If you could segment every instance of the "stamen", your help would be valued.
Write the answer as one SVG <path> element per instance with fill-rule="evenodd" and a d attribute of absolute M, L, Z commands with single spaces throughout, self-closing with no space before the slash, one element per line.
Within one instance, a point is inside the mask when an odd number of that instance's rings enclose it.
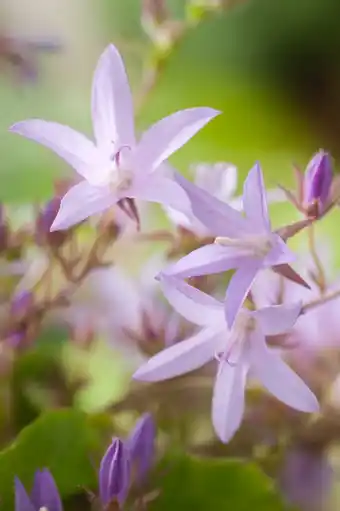
<path fill-rule="evenodd" d="M 240 238 L 218 237 L 215 239 L 214 243 L 223 246 L 225 246 L 242 250 L 247 254 L 255 256 L 260 258 L 264 257 L 271 251 L 272 247 L 272 243 L 271 239 L 267 236 L 250 236 L 245 238 Z"/>

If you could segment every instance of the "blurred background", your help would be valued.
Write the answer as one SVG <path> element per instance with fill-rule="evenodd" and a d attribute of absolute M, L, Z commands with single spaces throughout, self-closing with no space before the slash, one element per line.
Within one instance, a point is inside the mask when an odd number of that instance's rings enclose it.
<path fill-rule="evenodd" d="M 239 192 L 244 177 L 257 159 L 261 162 L 267 185 L 293 184 L 292 165 L 296 162 L 303 170 L 314 153 L 321 148 L 332 152 L 335 172 L 340 155 L 340 2 L 336 0 L 287 0 L 280 2 L 269 0 L 241 0 L 203 1 L 168 0 L 164 11 L 161 2 L 148 0 L 0 0 L 0 200 L 25 212 L 25 204 L 43 202 L 51 196 L 55 178 L 72 176 L 72 171 L 61 160 L 44 148 L 8 133 L 8 126 L 17 121 L 34 117 L 61 122 L 91 135 L 90 100 L 92 76 L 98 57 L 109 42 L 113 42 L 123 55 L 134 93 L 138 128 L 142 130 L 152 122 L 176 110 L 193 106 L 211 106 L 224 113 L 196 136 L 170 160 L 184 174 L 192 162 L 231 161 L 239 170 Z M 101 347 L 88 356 L 73 353 L 71 347 L 63 356 L 71 381 L 74 370 L 85 367 L 93 382 L 78 395 L 78 406 L 87 411 L 97 410 L 122 395 L 129 379 L 122 370 L 121 359 L 108 359 L 107 348 Z M 340 264 L 340 245 L 338 239 L 339 214 L 336 210 L 317 231 L 332 238 L 337 272 Z M 290 205 L 273 205 L 274 223 L 279 224 L 298 218 Z M 155 33 L 154 24 L 157 17 L 168 22 L 169 32 Z M 162 227 L 165 215 L 155 208 L 152 224 Z M 25 409 L 22 414 L 23 425 L 30 421 Z M 35 387 L 33 393 L 38 402 L 41 396 Z M 172 35 L 175 40 L 173 46 L 168 42 Z"/>

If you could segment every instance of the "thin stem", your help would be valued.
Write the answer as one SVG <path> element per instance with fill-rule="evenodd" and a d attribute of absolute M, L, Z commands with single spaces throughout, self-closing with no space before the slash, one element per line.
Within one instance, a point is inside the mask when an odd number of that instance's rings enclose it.
<path fill-rule="evenodd" d="M 334 291 L 328 295 L 315 300 L 310 302 L 303 306 L 301 313 L 303 314 L 316 307 L 322 305 L 331 301 L 339 297 L 340 297 L 340 290 L 335 290 L 337 291 Z"/>

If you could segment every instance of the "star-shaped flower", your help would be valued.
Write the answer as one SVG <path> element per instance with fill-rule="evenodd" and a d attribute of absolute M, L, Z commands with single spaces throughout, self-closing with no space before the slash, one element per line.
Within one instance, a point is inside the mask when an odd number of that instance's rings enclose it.
<path fill-rule="evenodd" d="M 177 173 L 175 179 L 183 187 L 191 201 L 192 212 L 209 230 L 213 235 L 217 236 L 214 243 L 206 245 L 192 252 L 165 270 L 163 274 L 184 278 L 210 274 L 237 269 L 230 281 L 226 295 L 225 305 L 226 319 L 231 328 L 238 311 L 247 295 L 258 272 L 263 268 L 282 265 L 292 261 L 295 257 L 278 234 L 272 231 L 269 217 L 265 190 L 261 168 L 257 163 L 250 171 L 244 184 L 243 197 L 243 203 L 244 215 L 191 183 Z"/>
<path fill-rule="evenodd" d="M 100 58 L 94 75 L 92 95 L 92 114 L 93 126 L 96 143 L 70 128 L 56 123 L 39 120 L 29 120 L 17 123 L 10 130 L 44 145 L 51 149 L 71 165 L 84 179 L 68 191 L 62 200 L 59 212 L 50 230 L 66 229 L 94 214 L 102 212 L 124 198 L 138 199 L 170 205 L 184 211 L 190 206 L 186 195 L 179 184 L 155 171 L 162 163 L 220 112 L 210 108 L 192 108 L 180 111 L 162 119 L 153 125 L 136 141 L 134 126 L 132 98 L 123 62 L 115 46 L 109 45 Z"/>
<path fill-rule="evenodd" d="M 280 334 L 292 328 L 301 311 L 301 304 L 297 303 L 288 305 L 266 307 L 257 311 L 242 309 L 239 313 L 233 328 L 229 330 L 226 323 L 222 303 L 175 277 L 163 277 L 162 286 L 166 297 L 178 312 L 201 328 L 195 335 L 155 355 L 134 374 L 134 379 L 151 382 L 169 379 L 199 368 L 213 359 L 218 360 L 218 370 L 214 388 L 212 408 L 212 421 L 217 434 L 223 442 L 228 442 L 240 426 L 245 406 L 244 395 L 247 377 L 250 371 L 259 379 L 267 390 L 281 401 L 294 408 L 304 412 L 316 412 L 319 408 L 316 397 L 299 377 L 281 358 L 279 354 L 267 346 L 265 336 Z"/>

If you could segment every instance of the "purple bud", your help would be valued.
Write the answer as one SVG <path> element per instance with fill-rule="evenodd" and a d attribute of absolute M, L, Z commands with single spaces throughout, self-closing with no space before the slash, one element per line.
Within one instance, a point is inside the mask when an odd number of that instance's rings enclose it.
<path fill-rule="evenodd" d="M 31 500 L 36 509 L 39 510 L 45 508 L 49 511 L 62 511 L 62 504 L 60 496 L 56 485 L 53 477 L 50 472 L 46 469 L 42 470 L 35 473 L 34 483 L 31 494 Z"/>
<path fill-rule="evenodd" d="M 51 245 L 55 245 L 59 246 L 63 243 L 67 236 L 67 231 L 62 231 L 50 232 L 51 227 L 55 219 L 60 208 L 61 201 L 60 197 L 54 197 L 48 202 L 39 214 L 36 224 L 36 240 L 39 245 L 43 245 L 47 243 Z"/>
<path fill-rule="evenodd" d="M 134 470 L 134 476 L 137 483 L 142 483 L 153 464 L 155 455 L 155 444 L 156 430 L 154 421 L 150 413 L 146 413 L 138 420 L 133 431 L 131 433 L 127 442 L 130 452 L 131 463 L 132 463 Z"/>
<path fill-rule="evenodd" d="M 104 506 L 108 506 L 112 501 L 117 500 L 120 504 L 123 503 L 127 496 L 130 480 L 130 459 L 128 450 L 122 441 L 118 438 L 113 438 L 112 442 L 101 461 L 99 476 L 99 488 L 100 500 Z"/>
<path fill-rule="evenodd" d="M 305 172 L 304 187 L 304 204 L 306 208 L 316 202 L 319 204 L 321 212 L 324 208 L 329 197 L 333 175 L 330 157 L 328 154 L 321 150 L 315 155 L 309 163 Z"/>
<path fill-rule="evenodd" d="M 27 312 L 33 307 L 34 298 L 33 300 L 33 294 L 29 291 L 24 290 L 15 295 L 12 300 L 10 310 L 11 315 L 15 316 L 19 320 L 28 313 Z"/>
<path fill-rule="evenodd" d="M 29 497 L 24 487 L 18 478 L 15 479 L 15 511 L 38 511 L 42 509 L 46 509 L 49 511 L 62 511 L 62 504 L 60 496 L 54 480 L 50 472 L 46 469 L 36 472 L 34 480 L 33 488 L 31 493 L 31 497 Z"/>

